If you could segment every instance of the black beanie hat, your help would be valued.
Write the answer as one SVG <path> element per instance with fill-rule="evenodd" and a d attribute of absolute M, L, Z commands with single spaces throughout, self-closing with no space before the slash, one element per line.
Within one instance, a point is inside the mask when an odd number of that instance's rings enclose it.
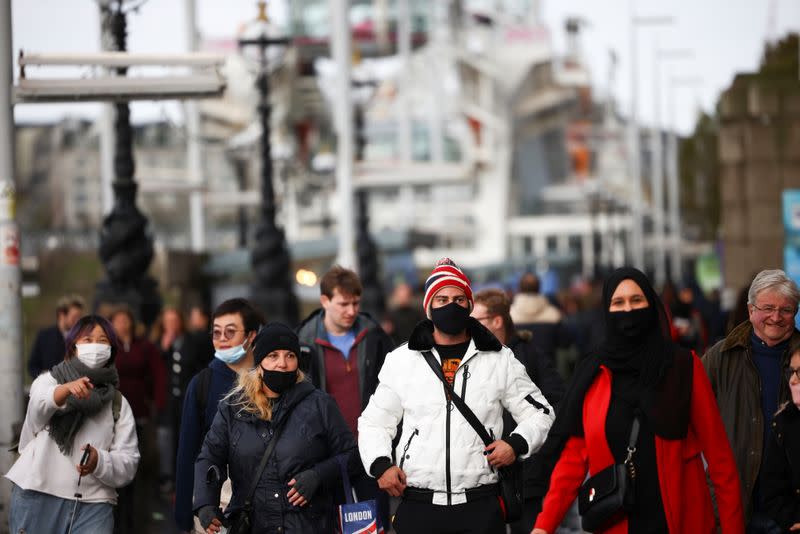
<path fill-rule="evenodd" d="M 254 365 L 258 366 L 264 358 L 271 352 L 277 350 L 288 350 L 292 352 L 299 358 L 300 356 L 300 345 L 299 340 L 294 331 L 282 323 L 274 322 L 266 325 L 260 330 L 254 341 Z"/>

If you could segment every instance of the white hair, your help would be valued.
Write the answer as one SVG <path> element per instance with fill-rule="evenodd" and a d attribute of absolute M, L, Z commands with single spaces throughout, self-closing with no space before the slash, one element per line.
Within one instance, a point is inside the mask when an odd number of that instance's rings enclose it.
<path fill-rule="evenodd" d="M 765 290 L 773 290 L 787 297 L 793 301 L 796 308 L 800 300 L 800 290 L 795 282 L 785 274 L 784 270 L 776 269 L 760 271 L 754 278 L 749 288 L 747 304 L 754 305 L 758 294 Z"/>

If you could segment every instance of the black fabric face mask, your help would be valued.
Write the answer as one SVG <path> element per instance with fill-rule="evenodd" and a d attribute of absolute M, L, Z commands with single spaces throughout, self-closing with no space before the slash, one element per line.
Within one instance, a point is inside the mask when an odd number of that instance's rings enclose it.
<path fill-rule="evenodd" d="M 449 305 L 438 308 L 431 309 L 431 319 L 435 327 L 445 333 L 451 335 L 456 335 L 465 331 L 468 323 L 470 312 L 468 308 L 462 306 L 452 301 Z"/>
<path fill-rule="evenodd" d="M 295 384 L 297 380 L 297 370 L 283 372 L 285 371 L 266 370 L 262 369 L 262 381 L 270 390 L 279 395 L 281 395 Z"/>
<path fill-rule="evenodd" d="M 652 307 L 648 307 L 627 311 L 609 312 L 609 317 L 610 325 L 616 335 L 623 337 L 631 341 L 636 341 L 641 339 L 646 336 L 650 329 L 654 326 L 655 318 Z"/>

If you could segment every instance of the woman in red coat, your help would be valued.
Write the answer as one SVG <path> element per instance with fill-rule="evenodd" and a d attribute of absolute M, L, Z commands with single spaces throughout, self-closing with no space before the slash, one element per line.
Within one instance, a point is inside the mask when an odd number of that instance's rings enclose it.
<path fill-rule="evenodd" d="M 578 369 L 549 436 L 539 455 L 544 466 L 555 464 L 550 480 L 550 486 L 532 534 L 553 534 L 587 476 L 593 476 L 613 464 L 621 464 L 625 459 L 634 419 L 638 419 L 640 428 L 633 458 L 636 473 L 635 504 L 596 531 L 607 533 L 688 533 L 709 534 L 715 531 L 715 518 L 704 467 L 704 458 L 716 495 L 722 532 L 734 534 L 744 533 L 744 522 L 739 490 L 740 484 L 733 457 L 709 382 L 698 357 L 672 343 L 664 308 L 645 275 L 634 268 L 621 268 L 610 274 L 602 290 L 607 339 Z"/>

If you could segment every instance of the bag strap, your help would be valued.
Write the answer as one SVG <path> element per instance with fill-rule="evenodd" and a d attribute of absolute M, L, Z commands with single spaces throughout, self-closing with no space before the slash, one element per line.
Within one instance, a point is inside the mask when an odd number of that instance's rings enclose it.
<path fill-rule="evenodd" d="M 354 501 L 352 488 L 349 476 L 347 470 L 347 459 L 341 456 L 337 456 L 337 461 L 339 465 L 342 479 L 343 486 L 345 494 L 346 504 L 352 504 L 356 501 Z"/>
<path fill-rule="evenodd" d="M 430 350 L 421 352 L 425 359 L 433 371 L 443 384 L 446 392 L 453 403 L 459 411 L 480 437 L 486 446 L 490 445 L 494 441 L 484 426 L 462 398 L 456 394 L 450 383 L 446 379 L 440 365 Z"/>
<path fill-rule="evenodd" d="M 631 463 L 633 455 L 636 451 L 636 444 L 637 444 L 640 427 L 640 421 L 638 416 L 634 418 L 632 423 L 627 450 L 627 456 L 624 462 L 625 465 L 629 465 Z"/>
<path fill-rule="evenodd" d="M 256 473 L 244 503 L 244 508 L 249 511 L 251 507 L 252 499 L 259 481 L 269 459 L 273 452 L 279 438 L 291 412 L 287 412 L 285 416 L 282 424 L 273 430 L 273 435 L 256 470 Z"/>
<path fill-rule="evenodd" d="M 112 400 L 112 415 L 114 423 L 115 423 L 119 420 L 121 411 L 122 394 L 117 388 L 115 391 L 114 397 Z"/>

